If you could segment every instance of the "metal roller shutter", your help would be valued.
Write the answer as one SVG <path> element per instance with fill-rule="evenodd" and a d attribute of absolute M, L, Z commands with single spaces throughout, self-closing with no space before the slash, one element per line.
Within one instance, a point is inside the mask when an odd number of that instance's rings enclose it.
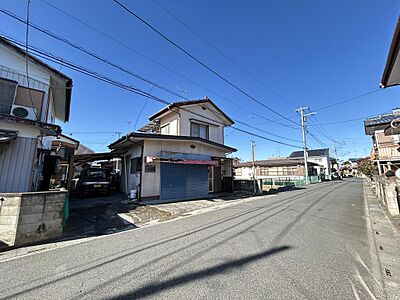
<path fill-rule="evenodd" d="M 204 197 L 208 195 L 208 167 L 204 165 L 186 165 L 165 163 L 161 163 L 161 183 L 160 200 L 180 200 L 198 198 Z"/>
<path fill-rule="evenodd" d="M 187 165 L 186 184 L 186 199 L 200 198 L 208 195 L 208 166 L 204 165 Z"/>

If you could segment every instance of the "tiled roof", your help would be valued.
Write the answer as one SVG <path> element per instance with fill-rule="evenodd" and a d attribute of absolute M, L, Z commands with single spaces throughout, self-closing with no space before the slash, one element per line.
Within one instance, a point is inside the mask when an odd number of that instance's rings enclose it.
<path fill-rule="evenodd" d="M 398 119 L 400 118 L 400 115 L 388 114 L 387 115 L 383 115 L 371 118 L 369 118 L 364 121 L 364 125 L 367 126 L 373 126 L 377 125 L 390 124 L 393 120 Z"/>
<path fill-rule="evenodd" d="M 167 106 L 162 109 L 149 117 L 149 120 L 152 121 L 163 114 L 171 110 L 171 109 L 175 107 L 179 107 L 197 104 L 207 103 L 211 104 L 214 108 L 218 110 L 219 114 L 220 114 L 224 117 L 232 124 L 234 124 L 234 121 L 229 117 L 213 102 L 208 98 L 207 97 L 203 99 L 200 99 L 190 100 L 184 101 L 174 102 Z"/>
<path fill-rule="evenodd" d="M 308 157 L 324 156 L 328 156 L 329 154 L 329 149 L 327 148 L 323 148 L 325 149 L 319 149 L 309 150 L 307 151 L 308 155 Z M 303 151 L 293 151 L 289 157 L 290 158 L 302 158 L 304 155 Z"/>

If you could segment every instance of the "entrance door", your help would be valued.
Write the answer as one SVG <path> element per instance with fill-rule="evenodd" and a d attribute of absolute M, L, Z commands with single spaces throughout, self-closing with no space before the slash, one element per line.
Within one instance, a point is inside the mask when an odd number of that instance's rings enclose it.
<path fill-rule="evenodd" d="M 211 194 L 214 190 L 214 183 L 213 178 L 214 168 L 213 166 L 209 166 L 208 169 L 208 190 Z"/>
<path fill-rule="evenodd" d="M 217 193 L 221 192 L 221 179 L 222 177 L 221 172 L 221 168 L 219 165 L 218 167 L 214 167 L 213 174 L 213 192 Z"/>

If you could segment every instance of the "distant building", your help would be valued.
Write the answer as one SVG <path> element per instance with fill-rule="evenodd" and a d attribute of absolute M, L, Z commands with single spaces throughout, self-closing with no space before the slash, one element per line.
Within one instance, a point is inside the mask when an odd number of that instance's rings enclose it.
<path fill-rule="evenodd" d="M 308 155 L 307 160 L 310 162 L 317 164 L 317 166 L 315 167 L 317 171 L 317 175 L 321 177 L 321 179 L 330 179 L 331 177 L 331 161 L 328 148 L 323 149 L 308 150 L 307 153 Z M 292 152 L 288 158 L 294 160 L 292 159 L 299 160 L 304 159 L 304 152 L 302 151 L 294 151 L 296 152 Z"/>
<path fill-rule="evenodd" d="M 83 154 L 94 154 L 95 152 L 89 148 L 82 144 L 77 140 L 69 136 L 61 134 L 56 138 L 52 140 L 51 154 L 57 158 L 59 166 L 58 166 L 56 174 L 51 177 L 52 187 L 62 187 L 66 188 L 67 181 L 69 172 L 73 172 L 72 176 L 76 173 L 80 172 L 81 168 L 74 167 L 74 161 L 71 161 L 72 156 Z"/>
<path fill-rule="evenodd" d="M 281 178 L 285 178 L 293 180 L 296 179 L 303 179 L 305 175 L 304 168 L 304 160 L 300 159 L 276 158 L 261 160 L 257 160 L 254 162 L 255 168 L 255 174 L 257 179 Z M 252 166 L 252 161 L 248 162 L 239 162 L 234 164 L 234 172 L 236 180 L 246 180 L 253 179 Z M 308 162 L 308 175 L 310 176 L 317 175 L 317 169 L 318 165 L 312 162 Z"/>

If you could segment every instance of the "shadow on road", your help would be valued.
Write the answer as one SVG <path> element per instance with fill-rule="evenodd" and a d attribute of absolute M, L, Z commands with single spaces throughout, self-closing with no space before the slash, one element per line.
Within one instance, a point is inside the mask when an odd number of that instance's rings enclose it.
<path fill-rule="evenodd" d="M 43 288 L 47 286 L 63 280 L 115 262 L 122 259 L 169 242 L 173 242 L 223 224 L 227 222 L 237 220 L 235 224 L 230 225 L 228 229 L 225 227 L 210 235 L 207 235 L 201 239 L 189 244 L 174 250 L 174 252 L 192 247 L 213 237 L 249 222 L 250 224 L 238 233 L 229 236 L 225 241 L 233 238 L 238 235 L 250 230 L 255 226 L 284 211 L 290 207 L 292 201 L 303 198 L 317 191 L 321 191 L 325 188 L 322 186 L 311 190 L 302 192 L 275 202 L 267 203 L 260 207 L 253 207 L 223 219 L 189 230 L 184 230 L 173 235 L 156 240 L 143 244 L 139 247 L 130 248 L 120 251 L 116 251 L 111 257 L 104 256 L 93 260 L 89 263 L 70 268 L 66 273 L 57 278 L 51 278 L 44 276 L 31 281 L 29 284 L 38 283 L 35 287 L 26 287 L 21 291 L 17 292 L 12 296 L 19 296 L 33 290 Z M 211 276 L 217 273 L 218 269 L 227 270 L 238 267 L 251 262 L 277 253 L 281 251 L 288 250 L 288 246 L 282 247 L 275 247 L 258 254 L 213 267 L 209 269 L 187 274 L 141 288 L 133 291 L 126 295 L 122 295 L 119 297 L 134 298 L 140 295 L 150 295 L 152 289 L 158 289 L 160 291 L 171 285 L 181 285 L 188 281 L 181 277 L 188 277 L 194 280 L 203 276 Z M 320 197 L 314 201 L 300 213 L 294 221 L 290 223 L 279 233 L 271 244 L 276 245 L 307 212 L 322 198 L 335 190 L 340 186 L 347 185 L 343 183 L 326 192 Z M 102 283 L 102 286 L 115 282 L 124 277 L 126 277 L 133 272 L 135 272 L 143 266 L 137 266 L 137 267 L 119 275 L 106 282 Z M 257 217 L 277 209 L 278 210 L 254 223 L 250 222 Z M 171 255 L 171 253 L 165 253 L 165 254 L 146 263 L 153 263 Z M 81 296 L 92 293 L 93 289 L 84 292 Z M 246 217 L 239 221 L 239 217 Z M 27 285 L 25 283 L 18 286 Z M 98 285 L 94 290 L 100 287 Z M 224 239 L 219 242 L 223 243 Z"/>
<path fill-rule="evenodd" d="M 231 271 L 242 267 L 253 262 L 257 261 L 290 249 L 292 247 L 286 246 L 281 246 L 279 247 L 275 247 L 266 251 L 256 254 L 224 263 L 216 265 L 215 266 L 198 271 L 184 274 L 173 278 L 156 283 L 147 285 L 143 287 L 113 298 L 111 299 L 136 299 L 153 295 L 159 292 L 189 283 L 197 280 Z"/>

